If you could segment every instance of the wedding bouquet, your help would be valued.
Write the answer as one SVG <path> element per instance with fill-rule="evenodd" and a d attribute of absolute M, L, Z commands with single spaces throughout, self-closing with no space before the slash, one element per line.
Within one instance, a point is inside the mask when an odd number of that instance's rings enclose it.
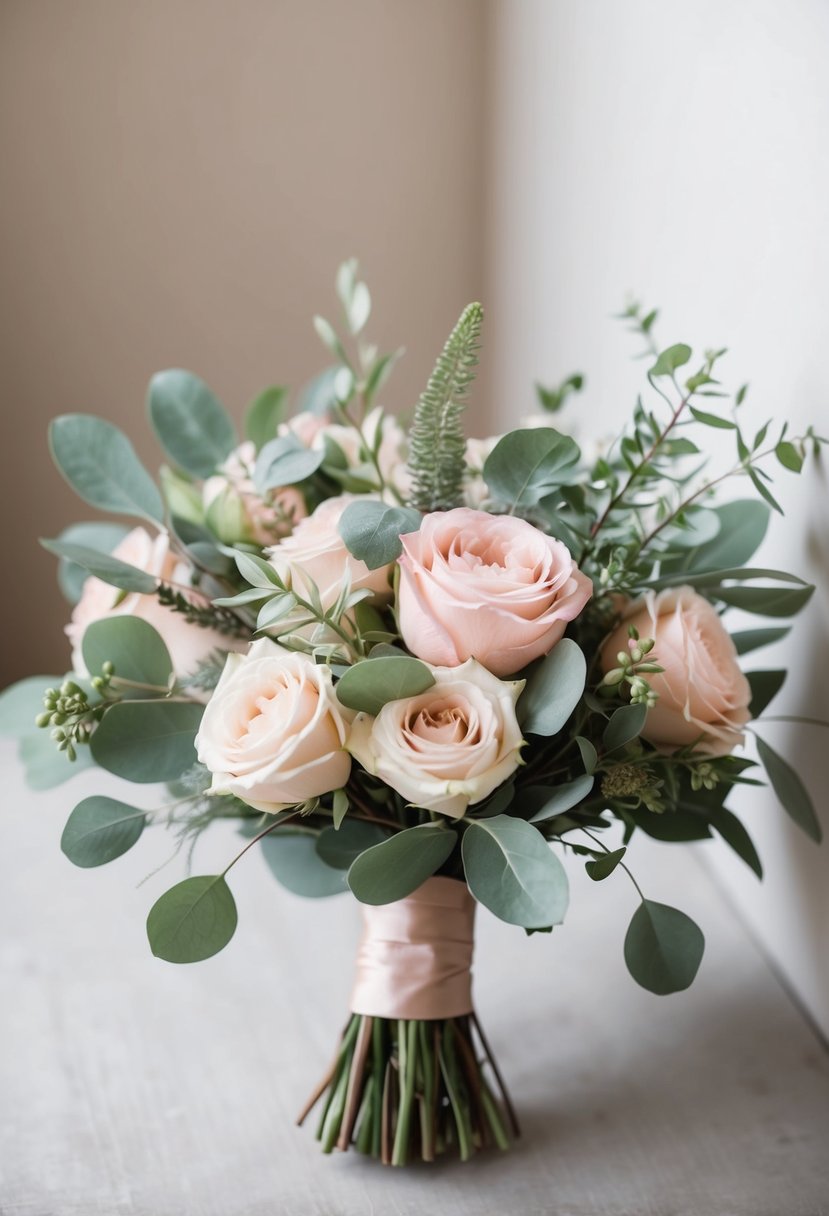
<path fill-rule="evenodd" d="M 62 837 L 63 852 L 79 867 L 109 862 L 136 844 L 148 823 L 161 821 L 190 846 L 215 819 L 237 818 L 246 841 L 221 874 L 187 876 L 156 900 L 146 923 L 152 953 L 174 964 L 203 960 L 228 944 L 238 921 L 228 873 L 255 844 L 286 888 L 315 898 L 349 890 L 363 906 L 364 926 L 348 1019 L 330 1071 L 309 1104 L 323 1100 L 319 1134 L 324 1150 L 351 1145 L 396 1165 L 452 1148 L 465 1160 L 481 1145 L 509 1146 L 516 1118 L 472 1005 L 470 972 L 475 904 L 530 933 L 548 933 L 565 919 L 569 893 L 564 861 L 583 865 L 596 882 L 628 869 L 628 851 L 637 831 L 670 842 L 721 836 L 760 877 L 761 865 L 747 830 L 726 804 L 734 787 L 769 782 L 789 815 L 816 841 L 819 827 L 804 784 L 756 728 L 786 672 L 742 669 L 739 658 L 786 635 L 781 623 L 729 632 L 724 617 L 730 608 L 780 621 L 803 609 L 814 589 L 792 574 L 747 566 L 778 506 L 770 486 L 769 460 L 795 472 L 822 441 L 811 431 L 797 439 L 767 423 L 753 436 L 739 422 L 745 388 L 729 399 L 716 376 L 723 350 L 696 359 L 683 343 L 660 350 L 652 339 L 656 314 L 631 304 L 624 315 L 651 354 L 646 388 L 623 435 L 589 458 L 543 416 L 498 438 L 465 440 L 460 419 L 476 367 L 483 310 L 468 305 L 452 332 L 406 429 L 376 402 L 399 353 L 382 355 L 362 338 L 371 300 L 352 260 L 337 273 L 343 332 L 318 316 L 314 326 L 334 361 L 305 391 L 292 417 L 285 388 L 268 388 L 248 407 L 244 440 L 207 384 L 185 370 L 162 371 L 149 383 L 148 416 L 168 460 L 156 485 L 119 429 L 88 414 L 59 416 L 50 427 L 50 450 L 60 472 L 85 502 L 105 513 L 139 520 L 131 530 L 111 522 L 77 523 L 43 545 L 58 557 L 60 586 L 71 602 L 71 675 L 25 681 L 4 693 L 6 718 L 35 720 L 21 747 L 33 786 L 43 787 L 90 763 L 131 782 L 167 785 L 154 813 L 104 795 L 87 797 L 71 812 Z M 704 934 L 684 912 L 648 898 L 634 882 L 639 901 L 623 942 L 632 978 L 655 994 L 675 993 L 691 984 L 703 956 Z M 583 383 L 574 375 L 556 389 L 539 388 L 540 406 L 551 417 Z M 705 435 L 735 446 L 730 465 L 706 474 Z M 716 491 L 738 477 L 756 496 L 716 504 Z M 751 732 L 760 763 L 740 753 Z"/>

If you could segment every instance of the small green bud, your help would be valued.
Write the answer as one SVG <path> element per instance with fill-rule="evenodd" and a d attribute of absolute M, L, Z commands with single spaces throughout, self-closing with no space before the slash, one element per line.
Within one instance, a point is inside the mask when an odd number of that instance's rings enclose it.
<path fill-rule="evenodd" d="M 115 670 L 114 664 L 108 660 L 103 663 L 102 667 L 102 671 L 105 676 L 110 677 L 114 674 Z"/>
<path fill-rule="evenodd" d="M 55 726 L 60 726 L 64 724 L 66 720 L 66 716 L 59 712 L 54 712 L 50 718 L 51 724 Z"/>
<path fill-rule="evenodd" d="M 77 754 L 71 742 L 67 742 L 66 751 L 66 755 L 70 762 L 74 762 L 77 758 Z"/>
<path fill-rule="evenodd" d="M 617 667 L 606 673 L 602 681 L 603 685 L 610 687 L 616 686 L 624 680 L 625 674 L 623 669 Z"/>
<path fill-rule="evenodd" d="M 50 688 L 45 691 L 44 696 L 44 701 L 48 700 L 55 701 L 59 695 L 58 690 L 53 688 Z"/>
<path fill-rule="evenodd" d="M 80 687 L 72 680 L 67 680 L 62 684 L 60 691 L 64 697 L 70 697 L 79 694 L 81 691 Z"/>
<path fill-rule="evenodd" d="M 640 663 L 644 656 L 644 653 L 640 646 L 636 645 L 631 650 L 631 658 L 634 663 Z"/>
<path fill-rule="evenodd" d="M 616 656 L 617 662 L 623 669 L 627 669 L 630 665 L 630 658 L 628 653 L 624 651 L 619 651 Z"/>
<path fill-rule="evenodd" d="M 57 727 L 51 731 L 51 737 L 54 741 L 59 742 L 65 738 L 65 732 L 61 727 Z"/>
<path fill-rule="evenodd" d="M 47 711 L 37 715 L 35 719 L 35 725 L 40 728 L 48 726 L 51 722 L 51 713 Z"/>
<path fill-rule="evenodd" d="M 69 739 L 63 738 L 57 742 L 58 751 L 62 752 L 66 750 L 69 745 Z"/>
<path fill-rule="evenodd" d="M 639 633 L 635 626 L 629 624 L 628 631 L 629 639 L 633 640 L 638 641 L 639 637 Z"/>
<path fill-rule="evenodd" d="M 100 676 L 97 676 L 92 678 L 91 682 L 94 689 L 100 692 L 106 687 L 107 681 Z"/>
<path fill-rule="evenodd" d="M 651 638 L 646 639 L 640 639 L 639 645 L 644 654 L 649 653 L 654 648 L 655 640 Z"/>

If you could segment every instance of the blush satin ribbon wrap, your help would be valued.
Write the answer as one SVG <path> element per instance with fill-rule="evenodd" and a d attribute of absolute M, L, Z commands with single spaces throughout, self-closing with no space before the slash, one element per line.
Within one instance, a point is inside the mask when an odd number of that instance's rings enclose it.
<path fill-rule="evenodd" d="M 364 929 L 357 953 L 355 982 L 350 1006 L 353 1013 L 385 1018 L 434 1020 L 472 1013 L 471 974 L 475 902 L 464 882 L 446 877 L 432 877 L 406 898 L 383 906 L 362 905 Z"/>

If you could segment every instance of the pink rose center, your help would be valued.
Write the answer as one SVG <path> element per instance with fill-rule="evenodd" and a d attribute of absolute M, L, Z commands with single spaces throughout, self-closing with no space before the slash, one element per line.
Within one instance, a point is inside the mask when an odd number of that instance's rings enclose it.
<path fill-rule="evenodd" d="M 481 733 L 477 715 L 465 698 L 455 697 L 431 703 L 419 709 L 414 709 L 404 724 L 404 734 L 411 747 L 419 752 L 425 746 L 449 746 L 459 744 L 473 745 L 480 741 Z"/>

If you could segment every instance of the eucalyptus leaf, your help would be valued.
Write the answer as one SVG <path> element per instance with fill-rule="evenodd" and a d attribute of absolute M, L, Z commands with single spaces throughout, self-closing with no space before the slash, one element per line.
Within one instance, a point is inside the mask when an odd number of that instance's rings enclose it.
<path fill-rule="evenodd" d="M 579 646 L 570 638 L 562 638 L 549 653 L 534 666 L 518 701 L 518 716 L 525 733 L 550 736 L 559 732 L 572 714 L 583 693 L 586 677 L 586 660 Z"/>
<path fill-rule="evenodd" d="M 693 351 L 688 345 L 680 343 L 673 345 L 660 353 L 656 361 L 650 370 L 649 374 L 654 377 L 671 374 L 690 360 Z"/>
<path fill-rule="evenodd" d="M 736 632 L 731 635 L 732 640 L 739 655 L 743 655 L 765 646 L 781 640 L 789 634 L 791 626 L 754 629 Z"/>
<path fill-rule="evenodd" d="M 736 430 L 736 423 L 729 419 L 699 409 L 693 406 L 688 407 L 694 419 L 704 425 L 717 429 L 721 429 Z"/>
<path fill-rule="evenodd" d="M 301 483 L 313 474 L 322 464 L 324 457 L 324 451 L 307 448 L 293 435 L 286 435 L 269 441 L 262 448 L 258 454 L 253 476 L 254 484 L 261 495 L 271 489 Z"/>
<path fill-rule="evenodd" d="M 9 686 L 0 692 L 0 736 L 19 738 L 31 734 L 39 733 L 39 728 L 35 724 L 35 718 L 44 711 L 44 694 L 47 688 L 59 688 L 63 680 L 62 676 L 44 676 L 27 677 Z M 68 764 L 66 757 L 60 758 Z"/>
<path fill-rule="evenodd" d="M 375 716 L 389 702 L 418 695 L 434 685 L 435 679 L 429 667 L 419 660 L 408 657 L 382 657 L 358 662 L 347 670 L 336 685 L 337 696 L 342 705 Z"/>
<path fill-rule="evenodd" d="M 163 894 L 151 908 L 147 921 L 147 933 L 153 955 L 165 961 L 180 964 L 201 961 L 218 953 L 231 940 L 237 925 L 237 912 L 235 902 L 223 875 L 189 877 Z"/>
<path fill-rule="evenodd" d="M 725 807 L 712 807 L 705 810 L 710 823 L 723 839 L 752 870 L 761 880 L 763 876 L 762 864 L 750 836 L 739 818 Z"/>
<path fill-rule="evenodd" d="M 362 561 L 372 570 L 388 565 L 397 559 L 402 551 L 401 535 L 419 530 L 422 519 L 421 513 L 411 508 L 390 506 L 375 500 L 351 502 L 343 513 L 338 526 L 340 535 L 353 556 Z"/>
<path fill-rule="evenodd" d="M 277 436 L 277 428 L 284 419 L 288 401 L 288 389 L 283 386 L 271 386 L 259 393 L 248 406 L 245 415 L 244 429 L 246 438 L 253 442 L 257 453 L 268 442 Z"/>
<path fill-rule="evenodd" d="M 750 560 L 764 539 L 769 523 L 769 509 L 765 504 L 754 499 L 746 499 L 725 503 L 713 509 L 720 522 L 718 535 L 709 541 L 683 553 L 680 559 L 670 558 L 663 561 L 663 570 L 665 574 L 678 569 L 687 570 L 693 573 L 719 569 L 742 567 Z"/>
<path fill-rule="evenodd" d="M 107 770 L 130 781 L 145 783 L 172 781 L 196 762 L 194 742 L 203 711 L 203 706 L 188 702 L 158 700 L 154 701 L 127 701 L 116 704 L 109 708 L 91 738 L 90 749 L 95 762 Z"/>
<path fill-rule="evenodd" d="M 141 696 L 167 688 L 173 671 L 171 658 L 164 642 L 156 630 L 146 621 L 139 617 L 115 615 L 94 620 L 85 630 L 82 642 L 82 653 L 87 670 L 94 675 L 100 673 L 105 662 L 110 661 L 115 666 L 115 679 L 150 686 L 150 688 L 122 689 L 128 696 L 132 693 Z"/>
<path fill-rule="evenodd" d="M 593 881 L 602 881 L 613 873 L 624 857 L 628 849 L 623 846 L 615 850 L 604 853 L 600 856 L 585 863 L 585 868 L 588 875 Z"/>
<path fill-rule="evenodd" d="M 773 789 L 782 806 L 798 826 L 813 840 L 819 843 L 822 838 L 822 830 L 809 794 L 795 770 L 773 749 L 762 739 L 758 737 L 757 742 L 758 753 Z"/>
<path fill-rule="evenodd" d="M 553 491 L 571 479 L 580 459 L 580 450 L 573 440 L 552 428 L 515 430 L 502 437 L 485 461 L 483 472 L 484 479 L 493 497 L 514 508 L 525 508 L 534 506 Z"/>
<path fill-rule="evenodd" d="M 338 365 L 334 365 L 321 372 L 305 385 L 301 391 L 297 407 L 298 412 L 309 412 L 318 416 L 326 414 L 333 410 L 337 403 L 336 382 L 341 369 Z"/>
<path fill-rule="evenodd" d="M 594 783 L 593 775 L 584 775 L 550 790 L 550 796 L 543 806 L 530 817 L 529 822 L 534 823 L 545 821 L 570 809 L 585 799 L 591 791 Z"/>
<path fill-rule="evenodd" d="M 590 740 L 582 736 L 576 736 L 575 741 L 579 749 L 586 774 L 593 774 L 597 766 L 598 760 L 596 749 Z"/>
<path fill-rule="evenodd" d="M 316 835 L 310 832 L 280 829 L 262 839 L 261 846 L 263 857 L 270 870 L 279 883 L 294 894 L 307 898 L 323 898 L 341 893 L 347 889 L 343 871 L 327 864 L 316 850 Z"/>
<path fill-rule="evenodd" d="M 658 995 L 666 995 L 687 989 L 695 978 L 704 952 L 704 936 L 694 921 L 684 913 L 670 906 L 650 900 L 643 900 L 631 920 L 624 943 L 624 956 L 627 967 L 634 980 L 648 991 Z"/>
<path fill-rule="evenodd" d="M 436 872 L 450 856 L 457 842 L 457 833 L 441 823 L 428 823 L 404 830 L 362 852 L 352 863 L 347 876 L 348 885 L 357 899 L 366 904 L 379 905 L 405 898 Z"/>
<path fill-rule="evenodd" d="M 113 556 L 77 543 L 58 539 L 54 540 L 40 539 L 43 548 L 55 555 L 83 568 L 84 571 L 117 588 L 130 592 L 137 592 L 143 594 L 154 594 L 159 580 L 154 576 Z"/>
<path fill-rule="evenodd" d="M 568 883 L 563 867 L 538 830 L 529 823 L 511 816 L 502 815 L 480 820 L 470 820 L 463 835 L 462 854 L 466 878 L 472 895 L 501 920 L 528 928 L 544 927 L 563 922 L 568 902 Z"/>
<path fill-rule="evenodd" d="M 165 452 L 178 467 L 198 478 L 208 478 L 227 458 L 238 443 L 235 428 L 227 412 L 207 384 L 191 372 L 179 369 L 169 369 L 153 375 L 148 388 L 147 405 L 151 423 Z"/>
<path fill-rule="evenodd" d="M 333 826 L 324 828 L 316 839 L 316 850 L 320 857 L 327 865 L 336 869 L 347 870 L 361 853 L 388 838 L 388 832 L 379 825 L 356 819 L 347 819 L 337 828 Z"/>
<path fill-rule="evenodd" d="M 88 549 L 93 549 L 100 553 L 110 554 L 129 532 L 126 526 L 106 521 L 77 522 L 63 530 L 57 539 L 59 542 L 76 544 Z M 69 603 L 74 604 L 78 602 L 82 593 L 84 584 L 90 572 L 85 568 L 62 557 L 58 566 L 58 583 L 62 593 Z"/>
<path fill-rule="evenodd" d="M 733 587 L 719 587 L 713 594 L 724 603 L 751 613 L 780 618 L 795 615 L 808 603 L 814 591 L 814 585 L 794 588 L 737 586 Z"/>
<path fill-rule="evenodd" d="M 56 417 L 49 427 L 49 445 L 54 462 L 63 476 L 84 501 L 102 511 L 136 516 L 157 524 L 164 521 L 164 507 L 160 491 L 138 458 L 128 438 L 115 425 L 90 415 L 73 414 Z"/>
<path fill-rule="evenodd" d="M 644 726 L 647 714 L 647 707 L 641 703 L 621 706 L 614 711 L 604 731 L 603 742 L 607 751 L 613 751 L 623 746 L 639 736 Z"/>
<path fill-rule="evenodd" d="M 75 761 L 71 762 L 64 752 L 58 752 L 56 743 L 52 740 L 47 730 L 34 729 L 33 733 L 24 735 L 19 739 L 18 754 L 23 767 L 28 788 L 35 791 L 49 790 L 64 783 L 93 764 L 93 759 L 89 748 L 85 746 L 78 747 Z"/>
<path fill-rule="evenodd" d="M 139 840 L 146 822 L 146 812 L 110 797 L 91 796 L 79 803 L 69 816 L 61 838 L 61 849 L 70 861 L 83 869 L 107 863 L 127 852 Z"/>
<path fill-rule="evenodd" d="M 752 718 L 759 718 L 783 686 L 788 672 L 784 669 L 772 669 L 754 671 L 745 674 L 751 689 L 751 699 L 749 707 Z"/>

